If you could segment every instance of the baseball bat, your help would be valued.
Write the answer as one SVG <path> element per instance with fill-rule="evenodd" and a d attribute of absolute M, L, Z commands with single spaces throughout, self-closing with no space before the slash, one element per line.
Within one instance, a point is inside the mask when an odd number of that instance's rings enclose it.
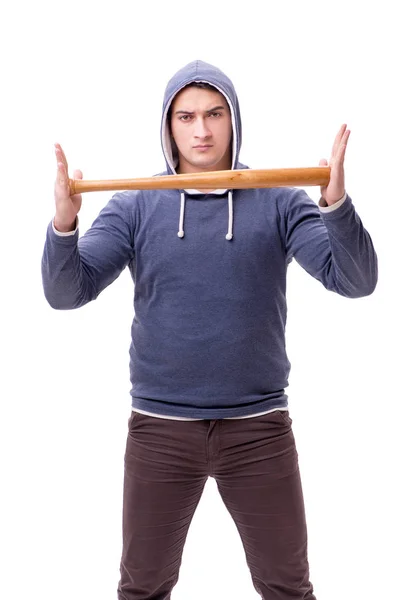
<path fill-rule="evenodd" d="M 330 175 L 330 167 L 319 166 L 307 168 L 261 169 L 226 170 L 158 176 L 144 178 L 111 180 L 89 180 L 69 179 L 71 195 L 94 191 L 169 189 L 235 189 L 306 186 L 324 186 L 329 183 Z"/>

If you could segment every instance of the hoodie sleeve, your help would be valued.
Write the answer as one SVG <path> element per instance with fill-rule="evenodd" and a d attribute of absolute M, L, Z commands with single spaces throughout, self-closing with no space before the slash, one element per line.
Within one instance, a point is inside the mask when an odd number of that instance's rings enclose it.
<path fill-rule="evenodd" d="M 91 227 L 80 239 L 78 229 L 72 235 L 64 236 L 57 235 L 54 231 L 52 222 L 49 224 L 42 258 L 42 279 L 45 298 L 54 309 L 72 309 L 80 307 L 93 300 L 109 285 L 115 280 L 134 257 L 134 210 L 128 196 L 121 193 L 114 196 L 96 218 Z"/>
<path fill-rule="evenodd" d="M 376 287 L 378 274 L 377 257 L 370 236 L 363 226 L 360 218 L 356 212 L 352 201 L 348 194 L 345 200 L 334 210 L 322 211 L 303 190 L 292 190 L 286 206 L 286 247 L 289 260 L 293 257 L 308 273 L 318 280 L 329 290 L 350 298 L 355 298 L 370 295 Z"/>

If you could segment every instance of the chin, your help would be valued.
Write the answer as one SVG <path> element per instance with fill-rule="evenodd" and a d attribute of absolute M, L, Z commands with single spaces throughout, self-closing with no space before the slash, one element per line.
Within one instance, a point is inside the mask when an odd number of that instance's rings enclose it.
<path fill-rule="evenodd" d="M 197 168 L 213 170 L 217 168 L 217 166 L 220 161 L 216 160 L 205 160 L 203 161 L 193 161 L 192 165 Z"/>

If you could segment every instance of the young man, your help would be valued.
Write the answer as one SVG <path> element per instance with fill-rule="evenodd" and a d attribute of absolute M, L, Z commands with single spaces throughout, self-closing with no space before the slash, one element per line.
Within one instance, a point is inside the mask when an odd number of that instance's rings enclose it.
<path fill-rule="evenodd" d="M 122 558 L 118 600 L 168 600 L 177 581 L 186 535 L 208 477 L 214 477 L 223 501 L 238 527 L 254 586 L 264 600 L 315 600 L 309 577 L 306 522 L 296 448 L 285 389 L 288 384 L 289 364 L 285 350 L 286 294 L 286 270 L 293 257 L 328 289 L 353 299 L 373 293 L 377 279 L 377 261 L 373 245 L 344 188 L 344 158 L 349 131 L 342 125 L 332 148 L 330 184 L 322 188 L 319 207 L 302 190 L 291 188 L 233 190 L 179 190 L 116 193 L 83 237 L 79 239 L 77 218 L 82 197 L 69 195 L 67 162 L 60 146 L 56 146 L 58 169 L 55 187 L 56 215 L 48 229 L 42 264 L 44 289 L 48 302 L 56 309 L 74 309 L 96 298 L 128 265 L 135 283 L 130 370 L 132 406 L 125 458 Z M 241 123 L 238 101 L 231 81 L 217 68 L 197 60 L 180 70 L 168 83 L 163 104 L 161 138 L 168 174 L 247 167 L 239 163 Z"/>

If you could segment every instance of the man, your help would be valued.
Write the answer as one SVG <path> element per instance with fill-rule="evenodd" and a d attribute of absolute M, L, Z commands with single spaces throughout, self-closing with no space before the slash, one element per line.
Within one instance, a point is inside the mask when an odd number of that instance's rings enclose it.
<path fill-rule="evenodd" d="M 58 167 L 55 189 L 56 215 L 48 229 L 42 264 L 44 289 L 48 302 L 57 309 L 74 309 L 92 300 L 128 266 L 135 284 L 135 290 L 130 357 L 132 408 L 125 457 L 122 558 L 118 600 L 168 600 L 177 581 L 187 532 L 208 477 L 212 476 L 241 536 L 254 586 L 264 600 L 315 600 L 309 577 L 306 522 L 296 449 L 285 391 L 290 367 L 285 351 L 286 271 L 293 257 L 328 289 L 352 299 L 373 293 L 377 279 L 377 259 L 372 243 L 345 190 L 343 165 L 349 132 L 344 124 L 335 139 L 330 164 L 332 173 L 318 206 L 302 190 L 291 188 L 232 190 L 177 190 L 116 193 L 81 239 L 77 231 L 81 196 L 69 196 L 67 161 L 59 144 L 56 148 Z M 217 68 L 197 60 L 180 70 L 168 83 L 163 104 L 161 138 L 168 174 L 246 168 L 239 161 L 241 126 L 239 104 L 231 81 Z"/>

